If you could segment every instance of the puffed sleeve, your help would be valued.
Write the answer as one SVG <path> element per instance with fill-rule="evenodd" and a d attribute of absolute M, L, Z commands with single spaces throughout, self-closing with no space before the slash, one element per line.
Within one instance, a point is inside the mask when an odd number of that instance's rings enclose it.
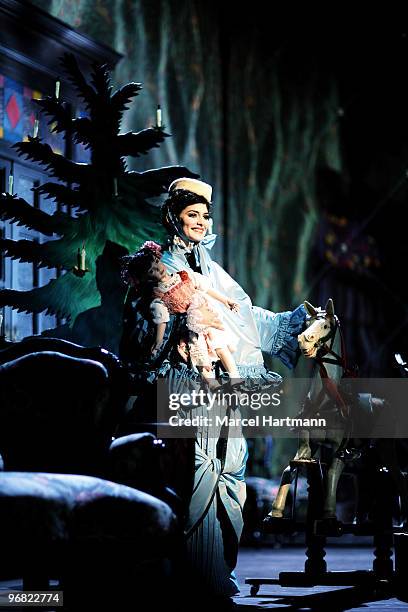
<path fill-rule="evenodd" d="M 304 330 L 306 317 L 306 312 L 303 303 L 293 311 L 289 311 L 280 313 L 275 313 L 259 307 L 253 306 L 253 313 L 258 330 L 261 342 L 261 350 L 269 354 L 274 357 L 278 357 L 288 368 L 293 369 L 297 362 L 300 353 L 298 343 L 297 336 Z"/>
<path fill-rule="evenodd" d="M 196 289 L 200 290 L 205 293 L 210 289 L 211 285 L 211 281 L 210 277 L 202 275 L 202 274 L 195 272 L 189 270 L 188 273 L 195 286 Z"/>
<path fill-rule="evenodd" d="M 165 305 L 160 299 L 157 298 L 152 301 L 150 305 L 150 309 L 153 319 L 153 323 L 158 324 L 163 323 L 167 323 L 170 318 L 168 309 Z"/>

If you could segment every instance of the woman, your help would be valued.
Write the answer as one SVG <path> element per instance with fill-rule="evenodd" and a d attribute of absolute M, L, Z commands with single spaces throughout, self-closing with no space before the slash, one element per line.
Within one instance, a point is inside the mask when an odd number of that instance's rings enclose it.
<path fill-rule="evenodd" d="M 305 310 L 301 305 L 295 311 L 276 314 L 254 306 L 241 287 L 211 258 L 210 251 L 217 237 L 206 234 L 209 227 L 212 187 L 197 179 L 181 178 L 170 184 L 169 196 L 162 208 L 163 223 L 168 233 L 168 247 L 161 259 L 170 272 L 194 270 L 210 278 L 213 289 L 222 292 L 239 305 L 238 312 L 223 311 L 223 325 L 236 339 L 235 359 L 240 375 L 249 386 L 280 384 L 280 376 L 265 369 L 262 351 L 279 358 L 290 368 L 294 367 L 297 357 L 297 336 L 303 329 Z M 242 513 L 245 497 L 244 473 L 247 456 L 246 442 L 242 435 L 226 436 L 220 444 L 220 431 L 211 429 L 211 434 L 205 430 L 199 430 L 195 442 L 195 479 L 185 529 L 190 566 L 208 590 L 217 595 L 230 597 L 239 591 L 233 570 L 236 564 L 238 545 L 243 526 Z M 164 344 L 156 372 L 169 379 L 172 392 L 183 392 L 197 387 L 197 378 L 194 371 L 180 358 L 177 365 L 169 355 L 170 339 L 176 322 L 170 321 L 166 330 L 168 343 Z M 143 309 L 130 300 L 125 322 L 139 343 L 144 341 L 149 333 L 149 325 L 141 313 Z M 189 416 L 206 415 L 206 407 L 198 407 L 189 411 Z M 125 359 L 131 360 L 132 349 L 128 342 L 121 345 L 125 350 Z M 183 357 L 182 347 L 179 341 L 176 352 Z M 213 408 L 225 415 L 225 406 Z"/>

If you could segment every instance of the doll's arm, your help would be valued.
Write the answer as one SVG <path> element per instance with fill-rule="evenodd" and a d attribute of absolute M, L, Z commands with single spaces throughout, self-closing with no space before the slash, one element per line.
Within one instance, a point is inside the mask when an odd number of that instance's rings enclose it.
<path fill-rule="evenodd" d="M 156 325 L 156 334 L 155 341 L 152 347 L 151 352 L 154 353 L 159 349 L 163 341 L 165 331 L 166 327 L 166 322 L 161 322 Z"/>
<path fill-rule="evenodd" d="M 230 309 L 236 312 L 239 311 L 239 304 L 212 288 L 210 288 L 206 291 L 208 295 L 222 303 Z"/>
<path fill-rule="evenodd" d="M 211 286 L 211 282 L 210 278 L 196 272 L 189 272 L 188 273 L 190 277 L 194 284 L 195 288 L 207 294 L 213 298 L 220 302 L 226 306 L 230 309 L 236 312 L 239 310 L 239 304 L 224 295 L 216 290 Z"/>
<path fill-rule="evenodd" d="M 167 322 L 169 321 L 169 312 L 167 308 L 163 302 L 159 299 L 155 299 L 151 304 L 150 309 L 152 314 L 153 322 L 156 326 L 156 334 L 154 343 L 151 349 L 151 351 L 153 354 L 157 352 L 162 344 L 165 332 Z"/>

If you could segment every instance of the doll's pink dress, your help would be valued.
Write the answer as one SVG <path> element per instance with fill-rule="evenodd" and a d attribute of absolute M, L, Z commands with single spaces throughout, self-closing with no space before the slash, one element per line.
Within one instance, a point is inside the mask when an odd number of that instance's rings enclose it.
<path fill-rule="evenodd" d="M 154 324 L 168 322 L 170 314 L 187 313 L 187 327 L 192 332 L 189 343 L 189 350 L 192 363 L 197 366 L 211 366 L 211 362 L 217 361 L 218 357 L 215 350 L 219 348 L 228 348 L 233 351 L 235 343 L 230 333 L 205 325 L 199 308 L 204 305 L 221 319 L 220 314 L 205 294 L 211 287 L 210 279 L 196 272 L 179 271 L 171 275 L 170 281 L 158 283 L 153 292 L 155 298 L 150 305 Z"/>

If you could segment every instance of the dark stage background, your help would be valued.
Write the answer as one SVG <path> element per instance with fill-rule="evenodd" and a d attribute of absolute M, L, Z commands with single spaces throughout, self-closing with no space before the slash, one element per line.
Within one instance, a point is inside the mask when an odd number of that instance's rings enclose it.
<path fill-rule="evenodd" d="M 291 308 L 306 298 L 319 304 L 332 296 L 344 327 L 351 358 L 359 364 L 362 375 L 393 375 L 392 354 L 395 349 L 404 351 L 407 344 L 407 316 L 405 298 L 408 145 L 407 126 L 408 91 L 405 78 L 408 56 L 408 38 L 402 27 L 391 32 L 342 30 L 339 34 L 327 29 L 294 31 L 286 14 L 266 15 L 261 1 L 242 8 L 227 3 L 147 0 L 38 1 L 37 5 L 76 28 L 125 54 L 114 74 L 118 85 L 130 80 L 143 81 L 144 90 L 126 116 L 124 128 L 152 124 L 157 102 L 163 107 L 163 120 L 173 137 L 152 154 L 137 163 L 137 169 L 173 163 L 185 164 L 214 185 L 215 231 L 220 235 L 216 255 L 249 292 L 255 304 L 278 310 Z"/>

